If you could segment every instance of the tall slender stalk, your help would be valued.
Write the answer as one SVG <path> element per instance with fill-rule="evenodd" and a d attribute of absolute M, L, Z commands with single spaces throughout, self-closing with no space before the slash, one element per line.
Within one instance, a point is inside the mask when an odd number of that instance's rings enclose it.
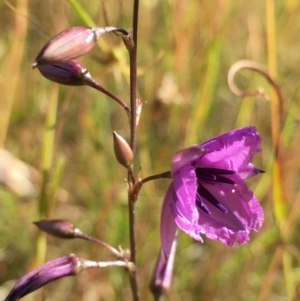
<path fill-rule="evenodd" d="M 55 131 L 56 115 L 57 111 L 58 91 L 58 85 L 55 85 L 54 88 L 53 93 L 49 99 L 50 100 L 46 120 L 45 128 L 43 145 L 42 149 L 43 149 L 41 166 L 43 179 L 42 180 L 41 190 L 40 194 L 39 203 L 39 218 L 41 219 L 45 218 L 49 215 L 50 203 L 49 205 L 48 191 L 47 191 L 50 179 L 50 171 L 52 164 L 54 141 Z M 46 237 L 44 233 L 40 232 L 37 239 L 37 248 L 36 252 L 37 262 L 39 264 L 43 263 L 45 258 L 46 252 Z"/>
<path fill-rule="evenodd" d="M 286 243 L 288 243 L 288 236 L 286 236 L 284 231 L 287 220 L 288 211 L 287 198 L 284 189 L 282 176 L 283 174 L 283 153 L 284 153 L 281 140 L 282 120 L 282 115 L 283 111 L 275 91 L 272 89 L 270 94 L 271 118 L 272 141 L 274 152 L 273 175 L 273 204 L 274 212 L 281 239 Z M 276 47 L 275 12 L 275 0 L 266 0 L 266 19 L 268 63 L 269 72 L 271 76 L 276 77 L 277 69 Z M 286 289 L 286 293 L 289 300 L 293 300 L 295 293 L 295 283 L 292 268 L 292 255 L 287 251 L 282 249 L 282 258 L 283 274 L 285 279 Z"/>
<path fill-rule="evenodd" d="M 130 145 L 132 149 L 133 153 L 135 153 L 136 143 L 137 124 L 136 119 L 136 100 L 137 78 L 137 42 L 138 22 L 138 18 L 139 0 L 134 0 L 133 7 L 133 23 L 132 21 L 134 47 L 129 49 L 130 67 L 130 107 L 131 111 L 130 128 Z M 129 231 L 129 235 L 131 255 L 131 261 L 136 265 L 136 244 L 135 221 L 135 203 L 136 199 L 131 189 L 129 189 L 128 198 Z M 137 274 L 136 270 L 129 273 L 130 277 L 130 283 L 134 301 L 140 301 L 140 296 L 137 278 Z M 128 172 L 128 182 L 133 186 L 135 182 L 134 174 L 131 167 Z"/>

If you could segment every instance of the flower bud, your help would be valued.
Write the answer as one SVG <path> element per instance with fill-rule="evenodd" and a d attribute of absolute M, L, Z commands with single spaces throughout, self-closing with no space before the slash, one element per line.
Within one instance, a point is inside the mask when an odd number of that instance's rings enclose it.
<path fill-rule="evenodd" d="M 114 131 L 113 133 L 114 149 L 115 155 L 118 162 L 125 167 L 129 167 L 132 164 L 133 160 L 133 153 L 131 148 L 124 138 L 119 135 Z"/>
<path fill-rule="evenodd" d="M 74 86 L 78 86 L 85 85 L 85 74 L 89 74 L 87 70 L 82 63 L 77 60 L 73 59 L 66 62 L 58 63 L 51 65 L 42 65 L 37 67 L 41 74 L 47 79 L 60 84 Z"/>
<path fill-rule="evenodd" d="M 72 60 L 65 62 L 61 63 L 57 63 L 53 65 L 47 65 L 37 66 L 38 69 L 44 77 L 56 83 L 69 86 L 78 86 L 89 85 L 89 81 L 91 81 L 92 77 L 88 71 L 82 63 L 76 60 Z"/>
<path fill-rule="evenodd" d="M 171 250 L 169 255 L 167 257 L 164 253 L 162 249 L 160 251 L 158 255 L 156 263 L 150 284 L 150 289 L 153 295 L 156 297 L 155 300 L 157 299 L 158 300 L 161 295 L 165 292 L 169 290 L 171 283 L 174 263 L 177 244 L 177 232 L 174 239 L 174 241 L 173 239 Z"/>
<path fill-rule="evenodd" d="M 35 67 L 42 65 L 51 65 L 59 62 L 63 62 L 81 56 L 86 53 L 92 49 L 95 43 L 96 37 L 94 29 L 87 27 L 71 27 L 58 34 L 48 41 L 39 53 L 34 62 L 32 66 Z"/>
<path fill-rule="evenodd" d="M 13 288 L 10 292 L 4 301 L 16 301 L 28 294 L 38 289 L 48 283 L 55 280 L 63 277 L 77 275 L 82 270 L 81 265 L 81 259 L 74 254 L 70 254 L 65 256 L 57 258 L 51 261 L 49 261 L 33 270 L 19 279 L 15 284 Z"/>
<path fill-rule="evenodd" d="M 67 29 L 50 39 L 41 50 L 32 65 L 33 68 L 43 65 L 52 65 L 58 63 L 64 62 L 81 56 L 85 54 L 91 50 L 94 46 L 96 41 L 101 35 L 105 33 L 114 31 L 123 33 L 124 36 L 127 32 L 119 28 L 115 27 L 104 27 L 92 28 L 79 26 Z"/>
<path fill-rule="evenodd" d="M 74 225 L 69 222 L 65 220 L 57 219 L 44 219 L 42 220 L 33 222 L 39 229 L 47 233 L 56 237 L 69 239 L 71 238 L 75 238 L 75 234 L 74 232 L 76 229 Z"/>

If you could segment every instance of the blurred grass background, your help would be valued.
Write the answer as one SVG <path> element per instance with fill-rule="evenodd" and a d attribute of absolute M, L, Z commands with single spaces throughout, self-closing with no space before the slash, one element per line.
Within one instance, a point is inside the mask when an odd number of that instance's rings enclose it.
<path fill-rule="evenodd" d="M 201 244 L 180 233 L 172 287 L 167 300 L 235 301 L 300 300 L 299 205 L 300 201 L 299 178 L 300 169 L 299 152 L 300 137 L 299 118 L 300 41 L 298 37 L 300 29 L 300 3 L 295 0 L 236 1 L 232 0 L 205 1 L 201 0 L 145 0 L 140 2 L 138 61 L 139 69 L 138 96 L 145 101 L 138 134 L 137 165 L 142 164 L 142 177 L 168 170 L 172 156 L 179 148 L 208 139 L 213 136 L 237 127 L 255 125 L 263 138 L 262 152 L 255 157 L 255 164 L 268 172 L 249 181 L 249 186 L 254 190 L 265 210 L 265 222 L 259 233 L 251 233 L 252 240 L 246 245 L 229 248 L 216 241 L 207 241 Z M 71 26 L 85 24 L 69 1 L 16 0 L 0 3 L 1 20 L 0 47 L 0 146 L 8 150 L 16 157 L 41 172 L 49 167 L 49 186 L 45 193 L 51 202 L 44 214 L 50 217 L 68 219 L 83 231 L 115 246 L 128 247 L 126 173 L 116 162 L 112 149 L 112 130 L 116 131 L 128 139 L 128 122 L 124 113 L 113 101 L 89 88 L 57 86 L 43 78 L 31 65 L 39 50 L 50 37 Z M 0 298 L 4 299 L 15 280 L 36 265 L 36 244 L 39 234 L 30 221 L 39 219 L 39 195 L 24 198 L 3 186 L 0 190 Z M 131 300 L 127 275 L 118 268 L 107 270 L 92 270 L 84 272 L 76 278 L 67 278 L 48 285 L 37 293 L 28 296 L 23 300 L 88 300 Z M 159 228 L 160 208 L 169 179 L 147 183 L 144 187 L 137 205 L 137 226 L 139 273 L 142 300 L 152 300 L 148 291 L 148 284 L 159 247 Z M 277 175 L 274 166 L 271 126 L 271 108 L 277 105 L 267 82 L 254 72 L 243 70 L 236 77 L 237 85 L 243 89 L 263 89 L 270 99 L 261 96 L 240 98 L 232 94 L 227 85 L 227 73 L 232 63 L 245 58 L 257 61 L 269 68 L 271 74 L 275 75 L 285 97 L 283 116 L 282 132 L 283 158 Z M 96 80 L 127 103 L 129 99 L 128 84 L 127 53 L 119 39 L 111 35 L 105 35 L 99 47 L 81 59 Z M 131 22 L 132 1 L 78 1 L 98 26 L 113 25 L 129 29 Z M 83 241 L 65 241 L 47 237 L 48 244 L 46 258 L 51 259 L 72 252 L 86 258 L 101 260 L 112 259 L 105 250 Z M 58 118 L 55 133 L 47 133 L 46 118 Z M 44 137 L 54 134 L 50 153 L 45 154 Z"/>

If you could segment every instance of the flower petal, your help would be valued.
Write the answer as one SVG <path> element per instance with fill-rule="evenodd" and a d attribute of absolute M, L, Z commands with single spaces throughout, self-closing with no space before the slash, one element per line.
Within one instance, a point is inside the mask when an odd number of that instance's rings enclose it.
<path fill-rule="evenodd" d="M 245 127 L 228 132 L 205 142 L 201 145 L 206 151 L 205 155 L 202 156 L 195 161 L 195 166 L 202 166 L 215 167 L 217 163 L 218 168 L 226 169 L 238 172 L 252 171 L 253 165 L 249 166 L 255 153 L 259 152 L 260 150 L 258 146 L 261 140 L 261 139 L 255 127 Z"/>
<path fill-rule="evenodd" d="M 172 244 L 174 240 L 177 228 L 177 227 L 174 221 L 174 218 L 171 212 L 170 207 L 173 201 L 173 191 L 174 193 L 173 185 L 171 184 L 168 189 L 166 194 L 164 198 L 161 214 L 160 232 L 161 236 L 161 240 L 162 250 L 164 251 L 165 255 L 169 255 L 171 250 Z"/>
<path fill-rule="evenodd" d="M 231 247 L 236 242 L 240 244 L 246 243 L 249 239 L 248 233 L 252 230 L 258 230 L 262 224 L 263 218 L 263 211 L 256 198 L 251 191 L 250 192 L 242 180 L 235 179 L 237 184 L 233 186 L 227 185 L 227 189 L 224 184 L 217 187 L 213 185 L 205 184 L 203 185 L 228 209 L 228 213 L 224 213 L 214 206 L 207 202 L 206 204 L 211 213 L 210 216 L 200 211 L 198 224 L 201 229 L 200 232 L 204 234 L 211 239 L 219 239 Z"/>
<path fill-rule="evenodd" d="M 205 153 L 205 151 L 201 144 L 196 144 L 189 147 L 182 149 L 176 153 L 172 160 L 171 168 L 172 174 L 175 174 L 178 170 L 184 166 L 189 164 L 198 158 Z"/>

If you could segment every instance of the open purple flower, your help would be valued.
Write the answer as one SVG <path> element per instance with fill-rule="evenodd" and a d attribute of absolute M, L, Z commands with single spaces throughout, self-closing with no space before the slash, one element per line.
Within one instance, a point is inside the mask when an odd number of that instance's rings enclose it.
<path fill-rule="evenodd" d="M 263 219 L 263 211 L 255 196 L 248 188 L 244 180 L 261 172 L 251 163 L 253 155 L 260 150 L 258 146 L 261 139 L 255 127 L 247 127 L 236 129 L 216 137 L 201 144 L 197 144 L 179 151 L 173 156 L 171 169 L 173 181 L 168 189 L 164 199 L 161 216 L 161 234 L 162 246 L 165 254 L 169 254 L 177 226 L 193 238 L 203 242 L 202 234 L 211 239 L 218 239 L 229 246 L 233 247 L 234 243 L 245 244 L 249 239 L 249 231 L 258 229 L 262 225 Z"/>

